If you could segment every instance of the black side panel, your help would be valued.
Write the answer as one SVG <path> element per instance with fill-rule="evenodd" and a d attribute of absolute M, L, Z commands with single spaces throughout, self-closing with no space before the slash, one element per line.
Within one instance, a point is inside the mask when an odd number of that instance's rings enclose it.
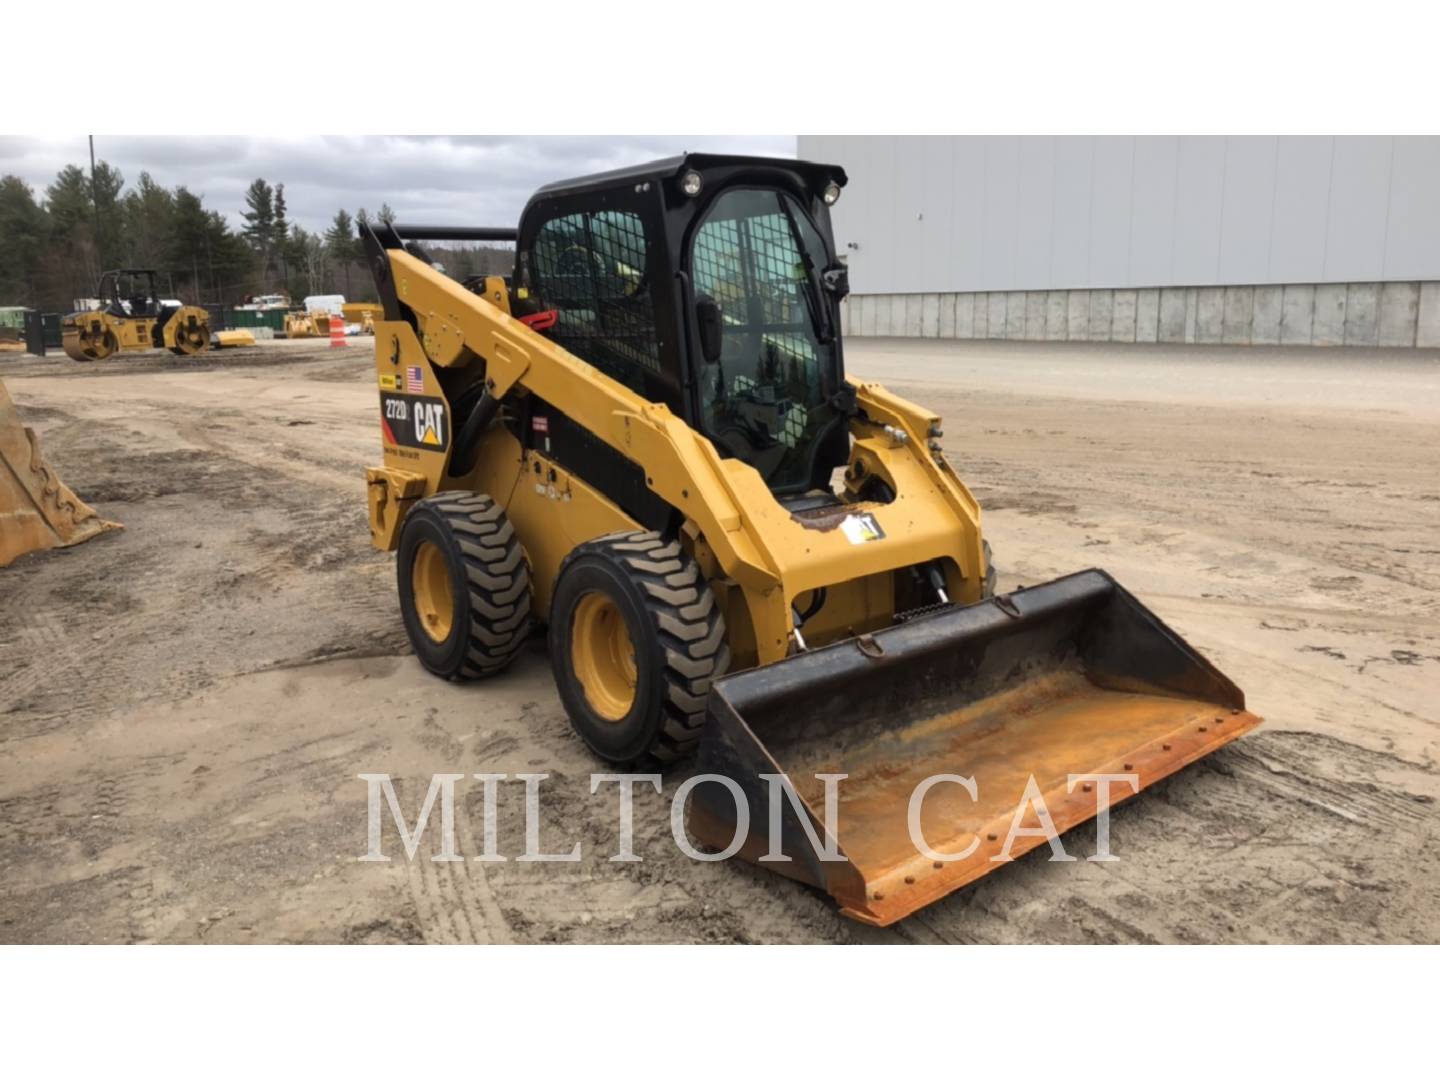
<path fill-rule="evenodd" d="M 512 242 L 517 239 L 518 229 L 511 227 L 485 227 L 410 225 L 396 223 L 392 229 L 399 235 L 409 240 L 443 240 L 493 242 Z"/>
<path fill-rule="evenodd" d="M 44 343 L 48 348 L 62 348 L 63 334 L 61 321 L 62 317 L 60 313 L 47 313 L 42 316 Z"/>
<path fill-rule="evenodd" d="M 645 528 L 667 534 L 677 522 L 679 513 L 649 488 L 643 469 L 612 448 L 554 406 L 532 394 L 524 398 L 518 417 L 521 430 L 517 433 L 525 447 L 540 452 L 606 496 Z"/>
<path fill-rule="evenodd" d="M 24 315 L 24 330 L 26 349 L 32 355 L 42 357 L 46 356 L 46 339 L 44 321 L 44 316 L 39 311 L 27 311 Z"/>

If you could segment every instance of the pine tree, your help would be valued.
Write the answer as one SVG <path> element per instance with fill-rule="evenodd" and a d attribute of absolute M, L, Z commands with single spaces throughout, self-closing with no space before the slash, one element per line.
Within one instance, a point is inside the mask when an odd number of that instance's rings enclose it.
<path fill-rule="evenodd" d="M 169 274 L 191 299 L 210 293 L 232 302 L 254 287 L 259 251 L 273 246 L 277 192 L 260 181 L 251 188 L 245 236 L 232 232 L 221 214 L 204 208 L 203 198 L 182 186 L 169 192 L 145 172 L 129 191 L 117 169 L 98 161 L 93 178 L 78 165 L 65 166 L 46 189 L 44 202 L 17 176 L 0 177 L 0 305 L 19 303 L 46 311 L 69 311 L 72 300 L 92 295 L 100 270 L 128 265 L 152 268 Z"/>
<path fill-rule="evenodd" d="M 174 198 L 169 191 L 155 183 L 149 172 L 142 172 L 137 187 L 126 194 L 123 201 L 123 214 L 125 223 L 126 251 L 123 261 L 130 265 L 145 267 L 158 267 L 166 260 L 171 244 L 174 214 Z"/>
<path fill-rule="evenodd" d="M 241 214 L 246 223 L 241 232 L 259 258 L 263 288 L 268 289 L 271 263 L 274 244 L 276 218 L 274 200 L 274 189 L 262 178 L 256 178 L 246 191 L 245 201 L 248 209 Z"/>
<path fill-rule="evenodd" d="M 209 247 L 207 243 L 210 221 L 201 199 L 183 186 L 176 188 L 174 199 L 175 208 L 169 261 L 172 266 L 188 274 L 195 293 L 199 293 L 202 287 L 201 266 L 209 266 Z"/>
<path fill-rule="evenodd" d="M 290 223 L 288 222 L 283 183 L 276 183 L 274 190 L 274 221 L 272 231 L 272 247 L 279 263 L 280 275 L 284 291 L 291 292 L 290 271 L 291 266 L 299 264 L 303 259 L 292 240 Z"/>
<path fill-rule="evenodd" d="M 55 306 L 69 310 L 71 299 L 91 296 L 100 274 L 94 240 L 94 206 L 90 182 L 83 169 L 73 164 L 64 167 L 46 190 L 46 206 L 51 222 L 51 245 L 46 257 L 48 276 L 59 295 Z"/>
<path fill-rule="evenodd" d="M 93 223 L 93 204 L 89 182 L 82 169 L 75 165 L 67 165 L 57 175 L 56 180 L 46 188 L 46 204 L 54 226 L 56 238 L 62 240 L 79 239 L 82 235 L 88 239 Z"/>
<path fill-rule="evenodd" d="M 287 209 L 284 194 L 284 183 L 277 183 L 274 189 L 274 221 L 272 237 L 275 244 L 281 244 L 289 238 L 289 231 L 290 227 L 287 218 Z"/>
<path fill-rule="evenodd" d="M 341 268 L 344 284 L 344 291 L 348 300 L 351 296 L 350 283 L 350 264 L 357 256 L 356 230 L 350 215 L 342 208 L 336 213 L 331 226 L 325 235 L 325 241 L 332 258 Z"/>
<path fill-rule="evenodd" d="M 121 172 L 102 160 L 96 164 L 91 180 L 96 250 L 101 270 L 117 268 L 123 260 L 124 248 L 124 219 L 120 204 L 120 197 L 124 187 L 124 179 Z"/>
<path fill-rule="evenodd" d="M 0 306 L 17 305 L 36 307 L 40 305 L 40 267 L 49 229 L 47 215 L 34 196 L 33 190 L 19 177 L 7 175 L 0 179 Z"/>
<path fill-rule="evenodd" d="M 223 216 L 214 210 L 206 214 L 206 245 L 213 288 L 218 302 L 235 301 L 244 292 L 254 270 L 254 256 L 243 238 L 231 232 Z"/>

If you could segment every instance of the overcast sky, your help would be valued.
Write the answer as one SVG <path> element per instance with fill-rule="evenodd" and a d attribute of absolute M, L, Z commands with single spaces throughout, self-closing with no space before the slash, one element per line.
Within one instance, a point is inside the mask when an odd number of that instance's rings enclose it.
<path fill-rule="evenodd" d="M 257 177 L 284 183 L 289 217 L 310 230 L 325 229 L 338 208 L 374 210 L 387 201 L 401 221 L 480 225 L 515 225 L 527 196 L 544 183 L 693 150 L 794 157 L 795 136 L 625 136 L 535 137 L 482 136 L 138 137 L 97 136 L 96 156 L 121 169 L 128 187 L 146 170 L 163 186 L 185 185 L 239 227 L 245 189 Z M 47 138 L 0 136 L 0 175 L 14 174 L 29 182 L 39 198 L 61 168 L 70 162 L 88 168 L 88 138 L 81 135 Z"/>

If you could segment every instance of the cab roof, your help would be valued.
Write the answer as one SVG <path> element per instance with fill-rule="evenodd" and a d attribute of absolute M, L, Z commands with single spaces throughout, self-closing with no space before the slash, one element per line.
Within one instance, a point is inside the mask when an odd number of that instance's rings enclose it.
<path fill-rule="evenodd" d="M 610 189 L 621 184 L 671 180 L 690 168 L 702 174 L 717 168 L 738 169 L 750 168 L 787 171 L 798 175 L 810 189 L 818 191 L 832 180 L 843 188 L 847 182 L 846 174 L 841 166 L 804 161 L 799 159 L 687 152 L 683 154 L 618 169 L 550 183 L 539 188 L 531 198 L 531 203 L 556 197 Z"/>

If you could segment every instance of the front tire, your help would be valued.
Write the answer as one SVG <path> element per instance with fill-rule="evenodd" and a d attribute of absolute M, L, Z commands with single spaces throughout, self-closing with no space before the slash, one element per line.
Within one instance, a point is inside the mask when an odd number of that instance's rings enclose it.
<path fill-rule="evenodd" d="M 404 626 L 416 656 L 427 670 L 446 679 L 477 679 L 496 674 L 511 663 L 524 644 L 530 631 L 530 570 L 516 533 L 504 512 L 488 495 L 450 490 L 423 499 L 409 511 L 402 526 L 397 555 L 397 584 Z"/>
<path fill-rule="evenodd" d="M 193 326 L 176 326 L 174 337 L 175 344 L 169 349 L 174 354 L 184 356 L 193 356 L 201 354 L 209 348 L 210 340 L 210 334 L 207 326 L 197 324 Z"/>
<path fill-rule="evenodd" d="M 599 758 L 625 764 L 649 757 L 667 763 L 692 752 L 703 727 L 706 701 L 712 681 L 724 673 L 730 661 L 724 621 L 708 583 L 677 541 L 668 541 L 652 531 L 609 535 L 576 548 L 563 565 L 550 609 L 549 648 L 558 691 L 575 730 Z"/>

